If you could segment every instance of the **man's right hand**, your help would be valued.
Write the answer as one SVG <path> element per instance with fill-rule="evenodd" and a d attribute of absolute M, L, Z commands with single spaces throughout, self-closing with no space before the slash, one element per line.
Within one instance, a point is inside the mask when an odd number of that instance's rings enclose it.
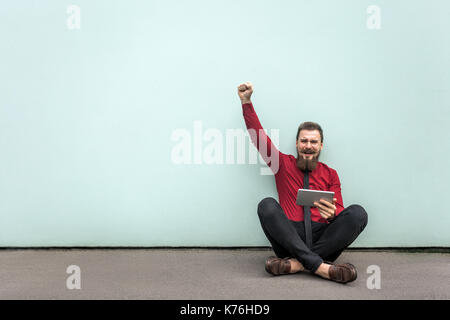
<path fill-rule="evenodd" d="M 253 86 L 250 82 L 246 82 L 241 84 L 238 86 L 238 94 L 241 100 L 242 104 L 251 103 L 251 101 L 250 99 L 253 92 Z"/>

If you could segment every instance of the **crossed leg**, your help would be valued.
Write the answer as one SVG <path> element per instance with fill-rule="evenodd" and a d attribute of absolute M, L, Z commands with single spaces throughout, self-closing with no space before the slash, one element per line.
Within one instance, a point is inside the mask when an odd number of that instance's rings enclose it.
<path fill-rule="evenodd" d="M 292 273 L 305 270 L 305 269 L 322 274 L 326 277 L 329 265 L 323 263 L 324 261 L 329 262 L 335 261 L 340 254 L 353 242 L 364 229 L 367 224 L 368 219 L 367 214 L 363 207 L 356 205 L 351 205 L 341 212 L 331 224 L 327 225 L 325 229 L 314 243 L 313 248 L 309 249 L 304 242 L 299 233 L 287 218 L 278 202 L 272 198 L 265 198 L 258 204 L 258 214 L 263 231 L 270 242 L 275 253 L 279 258 L 292 257 L 290 260 Z"/>

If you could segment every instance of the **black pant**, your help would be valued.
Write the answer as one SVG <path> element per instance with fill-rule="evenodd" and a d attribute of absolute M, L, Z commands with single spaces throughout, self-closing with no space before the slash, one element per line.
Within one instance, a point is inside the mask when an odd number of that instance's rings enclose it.
<path fill-rule="evenodd" d="M 278 202 L 273 198 L 268 197 L 262 200 L 258 206 L 258 214 L 263 231 L 270 242 L 275 253 L 279 258 L 290 257 L 296 258 L 308 271 L 315 272 L 323 261 L 333 261 L 354 241 L 367 225 L 368 217 L 364 208 L 358 205 L 352 205 L 346 208 L 329 224 L 311 221 L 312 229 L 312 234 L 313 246 L 310 250 L 305 243 L 305 229 L 303 221 L 297 222 L 288 219 Z"/>

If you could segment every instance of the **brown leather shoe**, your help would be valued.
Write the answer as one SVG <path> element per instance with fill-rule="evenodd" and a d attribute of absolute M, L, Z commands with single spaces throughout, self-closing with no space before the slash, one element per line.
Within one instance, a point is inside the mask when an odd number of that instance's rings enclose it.
<path fill-rule="evenodd" d="M 353 265 L 349 263 L 345 263 L 343 264 L 332 264 L 329 269 L 328 273 L 331 281 L 332 280 L 341 283 L 347 283 L 356 280 L 357 276 L 357 271 L 354 265 Z"/>
<path fill-rule="evenodd" d="M 265 266 L 265 270 L 269 273 L 273 275 L 278 275 L 289 274 L 290 272 L 291 266 L 289 261 L 289 258 L 284 258 L 284 259 L 273 256 L 270 256 L 266 261 Z"/>

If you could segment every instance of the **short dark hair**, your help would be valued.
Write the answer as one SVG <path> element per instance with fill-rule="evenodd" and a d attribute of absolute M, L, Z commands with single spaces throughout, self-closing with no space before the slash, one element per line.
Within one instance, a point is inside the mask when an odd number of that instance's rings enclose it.
<path fill-rule="evenodd" d="M 318 123 L 312 122 L 304 122 L 302 123 L 301 123 L 298 129 L 297 134 L 296 140 L 298 140 L 299 135 L 301 130 L 318 130 L 320 134 L 321 138 L 321 143 L 323 143 L 323 131 L 321 127 Z"/>

